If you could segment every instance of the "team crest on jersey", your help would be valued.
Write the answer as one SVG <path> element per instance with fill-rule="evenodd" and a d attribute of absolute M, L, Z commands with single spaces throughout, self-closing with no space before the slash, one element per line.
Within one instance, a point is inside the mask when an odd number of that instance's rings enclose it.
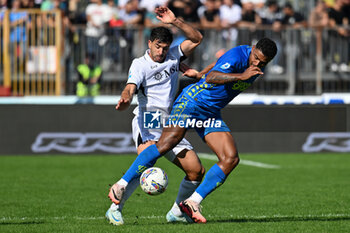
<path fill-rule="evenodd" d="M 162 74 L 159 72 L 157 72 L 154 76 L 155 79 L 159 81 L 160 80 L 162 79 Z"/>
<path fill-rule="evenodd" d="M 223 69 L 227 69 L 231 66 L 230 65 L 229 63 L 226 63 L 224 64 L 219 68 Z"/>

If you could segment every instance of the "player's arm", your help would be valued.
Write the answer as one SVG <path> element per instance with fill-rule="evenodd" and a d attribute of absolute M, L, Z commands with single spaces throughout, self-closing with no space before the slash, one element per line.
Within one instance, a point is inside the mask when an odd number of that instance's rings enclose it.
<path fill-rule="evenodd" d="M 186 56 L 190 55 L 193 51 L 201 42 L 203 37 L 201 33 L 197 30 L 188 24 L 186 23 L 181 19 L 177 18 L 174 14 L 169 8 L 165 7 L 159 7 L 154 11 L 157 15 L 157 19 L 158 19 L 163 23 L 167 24 L 171 24 L 182 30 L 188 39 L 187 39 L 181 43 L 181 49 L 185 56 Z"/>
<path fill-rule="evenodd" d="M 201 77 L 207 73 L 215 66 L 216 62 L 214 62 L 212 63 L 206 67 L 201 71 L 200 72 L 196 70 L 191 68 L 186 64 L 184 63 L 180 63 L 180 71 L 184 73 L 183 74 L 182 76 L 186 76 L 191 78 L 198 79 L 198 80 L 202 78 Z"/>
<path fill-rule="evenodd" d="M 116 104 L 116 109 L 122 111 L 127 109 L 130 105 L 132 101 L 133 97 L 134 93 L 135 94 L 137 87 L 135 84 L 130 83 L 126 85 L 126 86 L 122 92 L 120 100 L 119 99 L 117 106 Z"/>
<path fill-rule="evenodd" d="M 218 84 L 224 84 L 240 80 L 246 80 L 254 76 L 258 75 L 262 75 L 263 73 L 259 67 L 254 66 L 250 66 L 242 73 L 225 73 L 218 71 L 211 71 L 206 77 L 206 81 L 207 83 Z"/>

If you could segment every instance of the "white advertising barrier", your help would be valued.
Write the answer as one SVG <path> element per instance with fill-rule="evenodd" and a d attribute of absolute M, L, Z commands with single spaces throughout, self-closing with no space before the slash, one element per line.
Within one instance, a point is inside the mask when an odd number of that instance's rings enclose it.
<path fill-rule="evenodd" d="M 320 152 L 324 151 L 337 152 L 350 152 L 350 132 L 335 132 L 333 133 L 311 133 L 302 147 L 303 152 Z"/>
<path fill-rule="evenodd" d="M 32 152 L 37 153 L 55 152 L 53 151 L 68 153 L 87 153 L 100 151 L 104 152 L 113 153 L 132 153 L 136 152 L 135 146 L 130 146 L 133 145 L 132 133 L 83 133 L 75 132 L 59 133 L 52 132 L 54 133 L 40 133 L 37 137 L 35 141 L 31 146 Z"/>

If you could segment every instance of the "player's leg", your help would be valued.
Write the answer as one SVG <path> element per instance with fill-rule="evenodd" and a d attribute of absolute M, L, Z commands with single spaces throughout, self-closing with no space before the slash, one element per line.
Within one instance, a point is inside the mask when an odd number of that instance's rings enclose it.
<path fill-rule="evenodd" d="M 106 217 L 112 225 L 120 225 L 124 224 L 124 221 L 121 213 L 125 203 L 136 189 L 138 187 L 139 183 L 139 179 L 134 179 L 130 181 L 126 187 L 122 187 L 124 191 L 122 193 L 120 197 L 120 203 L 118 204 L 112 203 L 109 209 L 106 213 Z M 155 144 L 155 141 L 147 141 L 147 142 L 140 144 L 137 148 L 137 153 L 139 154 L 145 149 L 149 146 Z M 120 191 L 120 180 L 115 184 L 113 186 L 113 191 L 114 189 L 117 193 L 119 189 Z M 137 140 L 135 142 L 138 144 Z M 110 192 L 109 197 L 111 194 Z"/>
<path fill-rule="evenodd" d="M 134 179 L 129 182 L 127 186 L 123 185 L 123 180 L 121 179 L 116 183 L 112 186 L 109 192 L 109 197 L 112 201 L 113 202 L 110 207 L 106 213 L 106 217 L 112 225 L 121 225 L 125 223 L 122 216 L 122 210 L 125 203 L 132 194 L 135 191 L 139 184 L 139 179 Z M 151 145 L 155 143 L 155 141 L 148 141 L 143 143 L 143 140 L 141 136 L 140 119 L 136 114 L 132 122 L 132 128 L 133 138 L 137 150 L 137 154 L 139 154 L 146 148 Z M 114 197 L 113 190 L 117 197 L 120 204 L 116 204 L 116 201 L 113 201 Z"/>
<path fill-rule="evenodd" d="M 192 195 L 186 200 L 180 204 L 180 208 L 187 214 L 196 222 L 206 222 L 206 219 L 201 215 L 199 207 L 203 199 L 213 191 L 217 188 L 223 184 L 226 178 L 230 173 L 239 163 L 239 159 L 237 149 L 233 138 L 230 132 L 211 132 L 205 136 L 205 140 L 208 145 L 215 153 L 219 157 L 219 162 L 210 168 L 207 173 L 203 181 Z"/>
<path fill-rule="evenodd" d="M 187 129 L 176 125 L 177 120 L 175 117 L 170 119 L 171 120 L 169 125 L 163 129 L 162 133 L 158 141 L 155 145 L 148 146 L 145 150 L 140 153 L 132 164 L 122 178 L 118 183 L 122 186 L 126 187 L 130 181 L 140 176 L 144 170 L 154 165 L 157 159 L 172 149 L 183 139 Z M 120 198 L 124 190 L 119 189 L 120 193 L 116 192 L 112 186 L 109 197 L 115 204 L 120 204 Z M 180 103 L 178 104 L 182 112 L 185 110 L 186 104 Z M 173 113 L 177 111 L 177 105 L 175 104 L 171 115 L 177 116 Z"/>
<path fill-rule="evenodd" d="M 166 218 L 168 222 L 179 222 L 177 221 L 186 222 L 192 222 L 191 219 L 187 218 L 183 214 L 179 207 L 180 202 L 186 199 L 193 193 L 200 183 L 204 175 L 205 170 L 200 161 L 197 155 L 194 150 L 183 149 L 178 153 L 176 157 L 172 161 L 173 163 L 185 172 L 186 176 L 185 176 L 180 184 L 177 197 L 171 209 L 167 214 Z M 170 160 L 169 156 L 173 151 L 177 149 L 178 146 L 171 151 L 166 154 L 165 157 Z"/>
<path fill-rule="evenodd" d="M 186 129 L 176 126 L 172 126 L 174 127 L 165 128 L 162 133 L 161 137 L 157 143 L 148 147 L 143 151 L 139 154 L 133 163 L 129 168 L 122 178 L 125 181 L 123 185 L 127 185 L 131 180 L 140 176 L 144 170 L 148 168 L 153 166 L 159 157 L 160 157 L 176 146 L 182 139 L 186 133 Z"/>

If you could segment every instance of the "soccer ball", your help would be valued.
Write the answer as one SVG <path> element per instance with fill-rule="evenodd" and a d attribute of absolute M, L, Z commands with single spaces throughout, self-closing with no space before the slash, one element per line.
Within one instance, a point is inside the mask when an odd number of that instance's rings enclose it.
<path fill-rule="evenodd" d="M 146 169 L 142 174 L 140 178 L 140 183 L 141 189 L 145 192 L 150 195 L 157 195 L 163 193 L 166 189 L 168 184 L 168 180 L 167 175 L 161 168 L 156 167 L 153 167 Z"/>

